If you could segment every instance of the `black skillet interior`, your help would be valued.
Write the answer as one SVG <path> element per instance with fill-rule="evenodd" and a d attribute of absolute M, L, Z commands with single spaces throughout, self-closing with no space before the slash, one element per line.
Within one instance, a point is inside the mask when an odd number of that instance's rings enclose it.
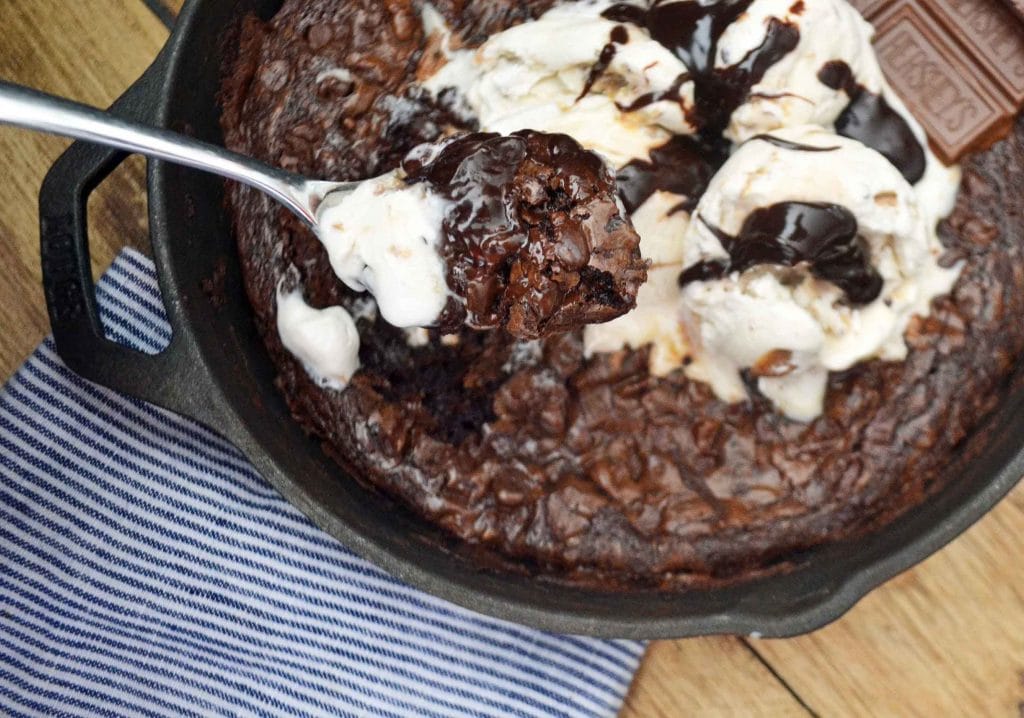
<path fill-rule="evenodd" d="M 1012 487 L 1024 472 L 1024 391 L 1011 394 L 975 439 L 975 448 L 950 465 L 950 486 L 887 528 L 869 537 L 805 552 L 791 573 L 727 588 L 671 594 L 643 591 L 611 593 L 556 584 L 517 572 L 482 569 L 480 553 L 451 540 L 383 496 L 344 475 L 294 423 L 274 386 L 274 370 L 255 329 L 243 287 L 220 179 L 162 163 L 150 163 L 150 221 L 153 249 L 175 338 L 166 355 L 150 360 L 109 346 L 97 338 L 84 233 L 84 196 L 120 158 L 77 145 L 54 167 L 42 195 L 44 280 L 59 351 L 69 364 L 89 378 L 200 419 L 231 439 L 282 494 L 342 543 L 397 576 L 429 592 L 486 614 L 559 632 L 634 638 L 678 637 L 719 633 L 754 633 L 778 637 L 809 631 L 838 617 L 869 590 L 934 552 L 977 520 Z M 269 18 L 280 4 L 279 0 L 190 0 L 161 59 L 120 104 L 119 110 L 220 144 L 217 96 L 224 39 L 246 12 Z M 224 287 L 216 304 L 203 289 L 203 280 L 224 272 Z"/>

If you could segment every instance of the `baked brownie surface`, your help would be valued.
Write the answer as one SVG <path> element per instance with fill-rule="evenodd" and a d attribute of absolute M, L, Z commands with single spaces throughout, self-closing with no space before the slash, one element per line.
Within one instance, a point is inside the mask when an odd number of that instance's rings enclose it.
<path fill-rule="evenodd" d="M 256 192 L 233 186 L 230 197 L 250 300 L 293 415 L 349 471 L 400 498 L 419 513 L 464 540 L 486 544 L 560 578 L 627 584 L 682 585 L 748 577 L 807 547 L 867 531 L 921 501 L 933 489 L 953 454 L 999 399 L 1024 348 L 1024 262 L 1021 241 L 1024 175 L 1024 124 L 1008 140 L 964 163 L 964 183 L 953 215 L 940 227 L 948 264 L 963 260 L 966 266 L 951 296 L 936 301 L 931 316 L 913 322 L 907 334 L 910 356 L 904 363 L 869 362 L 831 377 L 825 413 L 809 425 L 786 420 L 763 398 L 729 406 L 678 371 L 664 378 L 649 376 L 647 349 L 584 358 L 579 332 L 519 343 L 503 332 L 461 331 L 456 342 L 433 333 L 427 346 L 410 347 L 403 332 L 374 319 L 365 301 L 335 279 L 321 245 L 292 216 Z M 452 129 L 469 130 L 444 106 L 409 88 L 411 81 L 436 59 L 425 41 L 415 5 L 405 0 L 289 0 L 270 24 L 247 20 L 240 53 L 225 79 L 223 123 L 229 147 L 294 171 L 335 180 L 364 178 L 394 168 L 410 148 Z M 359 320 L 362 368 L 344 392 L 322 391 L 281 344 L 275 328 L 275 287 L 289 267 L 295 267 L 312 306 L 345 305 Z M 485 3 L 444 0 L 435 3 L 466 46 L 549 8 L 547 0 L 496 0 Z"/>

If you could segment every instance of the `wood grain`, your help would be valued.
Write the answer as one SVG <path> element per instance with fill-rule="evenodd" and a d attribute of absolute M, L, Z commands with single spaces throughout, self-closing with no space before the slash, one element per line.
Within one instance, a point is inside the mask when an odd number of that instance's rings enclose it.
<path fill-rule="evenodd" d="M 798 703 L 781 702 L 780 688 L 784 683 L 814 714 L 826 716 L 1024 716 L 1024 571 L 1019 560 L 1024 532 L 1024 489 L 1023 485 L 968 533 L 921 565 L 876 590 L 839 621 L 808 636 L 786 640 L 751 641 L 750 647 L 782 682 L 768 680 L 756 662 L 738 660 L 735 638 L 690 640 L 653 643 L 635 681 L 624 715 L 630 718 L 649 716 L 782 714 L 802 708 Z"/>
<path fill-rule="evenodd" d="M 165 40 L 167 30 L 139 0 L 90 0 L 86 3 L 67 3 L 60 0 L 3 0 L 0 4 L 0 27 L 5 31 L 0 50 L 0 77 L 99 106 L 109 105 L 146 67 Z M 5 269 L 5 281 L 0 283 L 0 326 L 4 329 L 0 349 L 0 377 L 9 375 L 49 331 L 42 294 L 38 252 L 38 191 L 47 169 L 68 143 L 61 139 L 0 127 L 0 157 L 5 158 L 4 181 L 0 183 L 0 265 Z M 145 220 L 141 161 L 136 161 L 103 186 L 89 206 L 95 210 L 91 240 L 94 272 L 104 269 L 121 246 L 142 241 Z"/>
<path fill-rule="evenodd" d="M 949 715 L 1018 716 L 1024 713 L 1024 580 L 1020 559 L 1024 524 L 1024 490 L 1018 489 L 982 522 L 939 554 L 870 595 L 842 620 L 810 636 L 784 641 L 761 641 L 752 645 L 801 696 L 823 716 L 880 715 L 923 716 Z"/>
<path fill-rule="evenodd" d="M 1024 487 L 960 540 L 927 562 L 872 594 L 842 620 L 810 636 L 784 641 L 753 641 L 719 638 L 652 643 L 623 711 L 624 718 L 674 718 L 684 716 L 1024 715 L 1024 575 L 1019 557 L 1024 534 Z M 0 50 L 0 76 L 99 105 L 108 105 L 147 65 L 167 37 L 164 26 L 142 0 L 91 0 L 83 4 L 57 0 L 0 0 L 0 24 L 5 34 Z M 8 376 L 48 331 L 40 286 L 36 200 L 41 179 L 66 142 L 0 127 L 0 157 L 5 158 L 5 182 L 0 183 L 0 265 L 7 270 L 0 291 L 0 377 Z M 104 269 L 122 246 L 145 242 L 144 161 L 134 158 L 96 193 L 89 204 L 94 273 Z M 176 14 L 184 0 L 153 0 Z"/>
<path fill-rule="evenodd" d="M 156 0 L 163 4 L 166 8 L 176 15 L 180 11 L 184 4 L 186 0 Z"/>
<path fill-rule="evenodd" d="M 682 716 L 806 716 L 810 714 L 741 640 L 728 638 L 709 638 L 673 642 L 667 641 L 654 643 L 649 648 L 620 718 L 676 718 Z"/>

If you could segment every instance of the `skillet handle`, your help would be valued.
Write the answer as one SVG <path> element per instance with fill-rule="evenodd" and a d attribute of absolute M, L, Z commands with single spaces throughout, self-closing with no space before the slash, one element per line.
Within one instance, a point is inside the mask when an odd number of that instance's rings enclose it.
<path fill-rule="evenodd" d="M 193 337 L 182 329 L 175 306 L 167 305 L 173 336 L 169 345 L 161 354 L 149 355 L 111 341 L 105 336 L 92 278 L 87 225 L 87 197 L 129 156 L 123 152 L 77 141 L 59 158 L 45 177 L 40 194 L 41 257 L 44 292 L 58 354 L 73 371 L 93 382 L 216 426 L 218 419 L 213 393 Z M 120 116 L 151 123 L 166 77 L 166 60 L 162 53 L 144 74 L 110 108 Z"/>

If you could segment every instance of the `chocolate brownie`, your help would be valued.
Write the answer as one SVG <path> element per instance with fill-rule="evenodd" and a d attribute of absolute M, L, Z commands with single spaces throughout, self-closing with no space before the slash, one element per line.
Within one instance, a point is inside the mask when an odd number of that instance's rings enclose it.
<path fill-rule="evenodd" d="M 296 419 L 353 475 L 398 497 L 415 511 L 463 540 L 493 548 L 548 577 L 613 585 L 687 586 L 742 579 L 780 565 L 802 549 L 862 533 L 891 520 L 938 488 L 943 469 L 1002 395 L 1024 347 L 1024 199 L 1024 123 L 1007 140 L 964 161 L 964 183 L 954 212 L 940 227 L 948 264 L 964 259 L 965 267 L 951 295 L 935 302 L 931 316 L 914 320 L 908 333 L 909 356 L 905 362 L 870 361 L 830 377 L 825 413 L 809 424 L 788 420 L 757 394 L 746 403 L 728 404 L 678 371 L 660 379 L 649 374 L 647 348 L 585 358 L 578 330 L 524 343 L 501 331 L 462 330 L 453 338 L 433 334 L 426 346 L 409 346 L 404 333 L 360 312 L 361 368 L 344 392 L 323 391 L 282 346 L 275 328 L 275 289 L 284 271 L 296 267 L 311 305 L 357 307 L 362 300 L 335 279 L 320 243 L 296 220 L 259 193 L 232 186 L 230 194 L 246 281 L 256 320 L 279 372 L 278 383 Z M 473 131 L 451 109 L 413 89 L 412 81 L 433 58 L 410 0 L 289 0 L 271 22 L 247 21 L 240 52 L 225 81 L 223 125 L 229 147 L 297 172 L 336 180 L 368 177 L 396 167 L 409 149 L 452 130 Z M 500 0 L 474 3 L 444 0 L 434 3 L 466 46 L 480 43 L 488 34 L 543 13 L 550 1 Z"/>
<path fill-rule="evenodd" d="M 442 330 L 457 331 L 464 322 L 477 329 L 503 328 L 518 339 L 533 339 L 620 317 L 635 306 L 637 293 L 646 276 L 646 264 L 640 254 L 640 240 L 617 199 L 616 176 L 597 154 L 585 150 L 570 136 L 525 130 L 506 136 L 490 133 L 473 133 L 453 139 L 439 148 L 426 144 L 421 151 L 435 156 L 410 155 L 401 163 L 409 184 L 425 182 L 451 203 L 444 219 L 442 252 L 447 268 L 448 286 L 457 298 L 449 301 L 439 323 Z"/>

